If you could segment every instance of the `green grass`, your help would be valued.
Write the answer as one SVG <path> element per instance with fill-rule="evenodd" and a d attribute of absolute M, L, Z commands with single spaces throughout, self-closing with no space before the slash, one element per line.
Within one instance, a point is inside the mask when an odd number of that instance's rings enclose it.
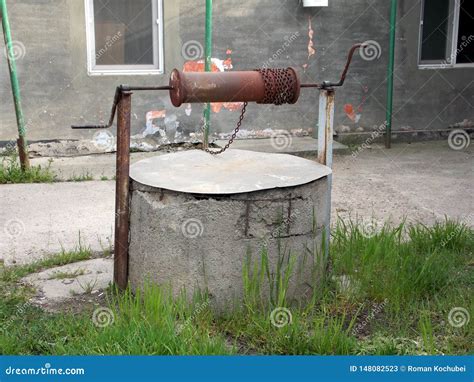
<path fill-rule="evenodd" d="M 229 354 L 233 352 L 226 344 L 224 338 L 213 332 L 210 312 L 203 312 L 191 321 L 185 321 L 191 316 L 196 305 L 184 303 L 184 299 L 173 300 L 170 293 L 155 286 L 149 286 L 135 296 L 129 291 L 123 294 L 111 293 L 109 304 L 112 309 L 110 318 L 108 310 L 101 315 L 104 320 L 111 319 L 111 324 L 105 327 L 95 326 L 92 310 L 82 314 L 47 314 L 30 305 L 24 305 L 24 299 L 20 296 L 9 296 L 0 307 L 0 318 L 2 322 L 3 334 L 0 338 L 0 353 L 5 354 L 160 354 L 168 355 L 177 354 Z M 185 324 L 178 335 L 177 331 L 179 323 Z M 99 315 L 98 322 L 102 322 Z M 196 299 L 195 304 L 200 302 Z"/>
<path fill-rule="evenodd" d="M 76 182 L 89 181 L 94 180 L 94 179 L 93 175 L 86 170 L 81 173 L 82 174 L 77 174 L 73 173 L 66 181 L 71 182 Z"/>
<path fill-rule="evenodd" d="M 1 157 L 0 162 L 0 184 L 31 183 L 49 183 L 62 181 L 55 172 L 51 169 L 52 159 L 49 160 L 47 166 L 35 165 L 30 165 L 29 169 L 23 171 L 20 164 L 17 154 L 13 153 L 13 154 Z M 89 171 L 85 170 L 80 174 L 76 174 L 74 173 L 64 181 L 71 182 L 78 182 L 95 180 L 93 176 Z M 108 180 L 107 176 L 102 176 L 100 180 Z"/>
<path fill-rule="evenodd" d="M 73 271 L 61 271 L 55 272 L 48 278 L 51 279 L 61 280 L 66 279 L 72 279 L 85 274 L 85 270 L 83 269 L 77 269 Z"/>
<path fill-rule="evenodd" d="M 50 168 L 52 160 L 51 160 L 46 167 L 32 165 L 29 169 L 23 171 L 16 155 L 3 157 L 1 158 L 0 167 L 0 184 L 17 183 L 50 183 L 57 180 L 57 176 Z"/>
<path fill-rule="evenodd" d="M 472 253 L 474 249 L 474 239 L 472 230 L 449 221 L 438 223 L 432 227 L 428 227 L 421 225 L 406 227 L 402 225 L 394 228 L 383 227 L 381 231 L 370 238 L 365 237 L 358 226 L 353 223 L 345 224 L 339 220 L 334 233 L 333 248 L 333 262 L 336 274 L 348 275 L 356 282 L 359 288 L 359 294 L 363 297 L 378 300 L 388 299 L 392 305 L 401 309 L 408 302 L 436 296 L 451 284 L 457 282 L 455 276 L 458 270 L 472 261 Z"/>
<path fill-rule="evenodd" d="M 6 286 L 4 285 L 10 286 L 29 274 L 49 268 L 55 267 L 90 259 L 92 258 L 92 253 L 89 247 L 84 245 L 81 240 L 80 233 L 79 235 L 79 244 L 72 250 L 68 251 L 64 249 L 59 253 L 24 265 L 17 265 L 5 267 L 0 263 L 0 285 Z"/>
<path fill-rule="evenodd" d="M 351 299 L 359 303 L 365 300 L 379 302 L 384 300 L 388 302 L 379 321 L 374 321 L 371 329 L 375 336 L 382 335 L 388 338 L 409 338 L 419 345 L 420 353 L 434 354 L 447 353 L 463 354 L 473 350 L 474 335 L 472 323 L 456 329 L 448 323 L 448 317 L 450 310 L 456 307 L 464 307 L 472 317 L 474 310 L 474 305 L 472 300 L 474 281 L 473 255 L 474 251 L 474 231 L 464 225 L 447 220 L 428 227 L 420 224 L 409 226 L 402 225 L 392 228 L 386 226 L 378 233 L 370 238 L 364 237 L 359 226 L 353 223 L 345 224 L 339 222 L 334 232 L 333 247 L 333 272 L 337 275 L 348 275 L 357 291 Z"/>
<path fill-rule="evenodd" d="M 449 324 L 449 312 L 455 307 L 465 308 L 472 317 L 474 310 L 472 299 L 474 282 L 473 271 L 474 231 L 461 224 L 445 220 L 431 227 L 421 225 L 390 227 L 386 226 L 372 237 L 365 237 L 359 224 L 338 222 L 333 232 L 330 261 L 324 281 L 311 288 L 306 304 L 289 299 L 288 289 L 297 271 L 293 254 L 280 248 L 280 261 L 274 267 L 270 266 L 266 248 L 257 256 L 247 256 L 242 274 L 244 285 L 244 301 L 219 317 L 213 313 L 206 293 L 196 293 L 190 302 L 182 295 L 174 300 L 169 288 L 147 285 L 135 294 L 128 290 L 123 294 L 109 289 L 105 315 L 113 314 L 113 322 L 102 328 L 93 323 L 93 308 L 78 314 L 45 313 L 27 303 L 28 291 L 17 283 L 19 277 L 35 270 L 89 256 L 85 250 L 71 255 L 61 254 L 56 258 L 29 266 L 6 268 L 1 277 L 0 326 L 4 330 L 0 340 L 0 353 L 5 354 L 380 354 L 469 354 L 473 352 L 474 334 L 472 321 L 459 328 Z M 342 279 L 346 280 L 346 287 L 339 285 Z"/>

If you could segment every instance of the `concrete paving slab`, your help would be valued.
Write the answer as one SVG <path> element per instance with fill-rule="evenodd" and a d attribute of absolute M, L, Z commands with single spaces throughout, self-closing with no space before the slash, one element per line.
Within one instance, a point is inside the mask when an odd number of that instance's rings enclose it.
<path fill-rule="evenodd" d="M 94 295 L 107 288 L 112 281 L 113 277 L 113 258 L 96 258 L 98 259 L 87 260 L 52 268 L 36 273 L 30 275 L 22 279 L 21 282 L 29 285 L 36 289 L 36 294 L 30 301 L 40 306 L 49 307 L 55 306 L 67 300 L 83 295 Z"/>
<path fill-rule="evenodd" d="M 355 150 L 352 155 L 336 156 L 334 160 L 333 175 L 333 198 L 332 209 L 333 217 L 338 215 L 344 218 L 359 216 L 365 219 L 374 218 L 378 225 L 389 219 L 395 223 L 399 223 L 406 217 L 408 222 L 420 222 L 431 224 L 446 217 L 460 220 L 469 225 L 474 226 L 474 148 L 472 144 L 464 150 L 454 150 L 450 148 L 447 141 L 433 141 L 408 144 L 394 144 L 390 150 L 378 145 L 359 151 Z"/>
<path fill-rule="evenodd" d="M 89 155 L 70 157 L 38 157 L 29 159 L 32 165 L 40 165 L 43 167 L 50 166 L 51 171 L 57 174 L 59 180 L 70 180 L 75 177 L 83 175 L 88 175 L 92 176 L 94 180 L 102 180 L 100 179 L 112 180 L 115 175 L 116 158 L 115 153 Z M 162 154 L 166 154 L 166 152 L 157 152 L 141 153 L 131 153 L 131 162 L 133 163 L 140 160 Z"/>
<path fill-rule="evenodd" d="M 74 183 L 30 184 L 18 184 L 0 185 L 0 259 L 3 259 L 6 265 L 28 263 L 53 253 L 58 253 L 63 249 L 70 250 L 76 248 L 80 240 L 82 245 L 89 246 L 94 251 L 103 251 L 110 248 L 113 239 L 114 217 L 114 197 L 115 183 L 111 181 L 89 181 Z"/>

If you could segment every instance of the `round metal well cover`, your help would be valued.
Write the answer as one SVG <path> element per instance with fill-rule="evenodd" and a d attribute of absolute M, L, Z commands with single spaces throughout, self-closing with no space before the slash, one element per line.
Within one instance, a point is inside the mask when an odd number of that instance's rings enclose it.
<path fill-rule="evenodd" d="M 302 185 L 326 176 L 332 172 L 330 168 L 313 161 L 286 154 L 263 153 L 244 150 L 231 149 L 219 155 L 212 155 L 201 150 L 191 150 L 157 156 L 139 161 L 132 165 L 130 169 L 130 178 L 144 185 L 186 193 L 201 194 L 232 194 Z"/>

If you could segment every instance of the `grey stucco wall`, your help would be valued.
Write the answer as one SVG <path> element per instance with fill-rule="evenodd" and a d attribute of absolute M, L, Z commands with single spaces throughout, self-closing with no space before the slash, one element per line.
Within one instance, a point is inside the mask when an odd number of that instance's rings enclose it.
<path fill-rule="evenodd" d="M 214 58 L 232 59 L 233 71 L 260 67 L 273 57 L 272 67 L 296 66 L 299 70 L 303 81 L 316 81 L 337 79 L 344 64 L 347 52 L 353 43 L 374 40 L 381 46 L 380 58 L 369 61 L 356 56 L 343 89 L 338 89 L 336 97 L 336 130 L 340 133 L 368 132 L 383 124 L 385 115 L 389 1 L 357 0 L 331 0 L 328 8 L 303 8 L 298 0 L 275 1 L 265 0 L 222 0 L 214 4 Z M 181 53 L 181 46 L 190 39 L 204 43 L 204 23 L 205 1 L 164 0 L 165 73 L 161 75 L 91 77 L 87 75 L 84 0 L 8 0 L 13 38 L 26 48 L 17 63 L 29 139 L 91 138 L 94 132 L 69 129 L 70 124 L 101 122 L 108 119 L 115 86 L 121 83 L 137 85 L 154 85 L 167 83 L 172 68 L 183 68 L 185 61 Z M 474 68 L 462 69 L 420 70 L 417 66 L 418 32 L 420 9 L 420 1 L 399 0 L 397 38 L 394 117 L 393 130 L 442 129 L 466 119 L 473 120 L 474 89 L 468 85 L 473 78 Z M 282 107 L 250 105 L 243 128 L 247 130 L 280 129 L 301 129 L 307 131 L 317 125 L 317 93 L 313 90 L 303 90 L 297 105 Z M 198 128 L 202 107 L 193 104 L 193 113 L 187 118 L 183 109 L 172 107 L 167 94 L 163 93 L 138 93 L 133 96 L 133 133 L 144 131 L 146 111 L 166 109 L 167 114 L 175 113 L 187 133 Z M 2 97 L 0 108 L 0 140 L 9 140 L 16 136 L 15 116 L 10 92 L 6 62 L 3 58 L 0 62 L 0 86 Z M 212 131 L 217 132 L 232 131 L 239 111 L 223 110 L 212 114 Z M 309 26 L 313 31 L 314 55 L 308 56 Z"/>
<path fill-rule="evenodd" d="M 431 69 L 418 69 L 417 64 L 419 35 L 418 31 L 421 7 L 420 1 L 404 0 L 399 0 L 396 59 L 396 67 L 394 109 L 394 129 L 401 130 L 419 129 L 424 130 L 444 129 L 467 120 L 472 126 L 474 119 L 474 89 L 472 85 L 474 78 L 474 67 L 468 68 L 448 68 L 435 70 Z"/>

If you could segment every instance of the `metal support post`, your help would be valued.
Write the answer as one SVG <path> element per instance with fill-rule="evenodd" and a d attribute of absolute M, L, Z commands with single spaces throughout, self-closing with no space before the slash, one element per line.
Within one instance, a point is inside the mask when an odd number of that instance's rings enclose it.
<path fill-rule="evenodd" d="M 323 88 L 320 90 L 319 105 L 318 132 L 318 162 L 332 169 L 333 155 L 333 135 L 334 115 L 335 93 L 334 89 L 330 88 Z M 332 173 L 328 175 L 328 196 L 325 214 L 328 223 L 325 228 L 324 245 L 325 258 L 327 259 L 329 254 L 330 234 L 331 203 L 332 181 Z"/>
<path fill-rule="evenodd" d="M 6 56 L 8 64 L 12 91 L 17 123 L 18 132 L 19 136 L 17 142 L 21 167 L 23 171 L 30 167 L 28 153 L 27 149 L 26 132 L 23 113 L 21 103 L 20 88 L 17 76 L 17 72 L 15 59 L 15 55 L 8 16 L 6 0 L 0 0 L 0 13 L 4 37 L 6 52 Z"/>
<path fill-rule="evenodd" d="M 118 288 L 124 290 L 127 286 L 128 281 L 129 239 L 129 188 L 130 146 L 131 104 L 131 92 L 122 92 L 118 101 L 117 110 L 117 143 L 116 166 L 116 191 L 115 214 L 114 263 L 114 281 Z"/>

